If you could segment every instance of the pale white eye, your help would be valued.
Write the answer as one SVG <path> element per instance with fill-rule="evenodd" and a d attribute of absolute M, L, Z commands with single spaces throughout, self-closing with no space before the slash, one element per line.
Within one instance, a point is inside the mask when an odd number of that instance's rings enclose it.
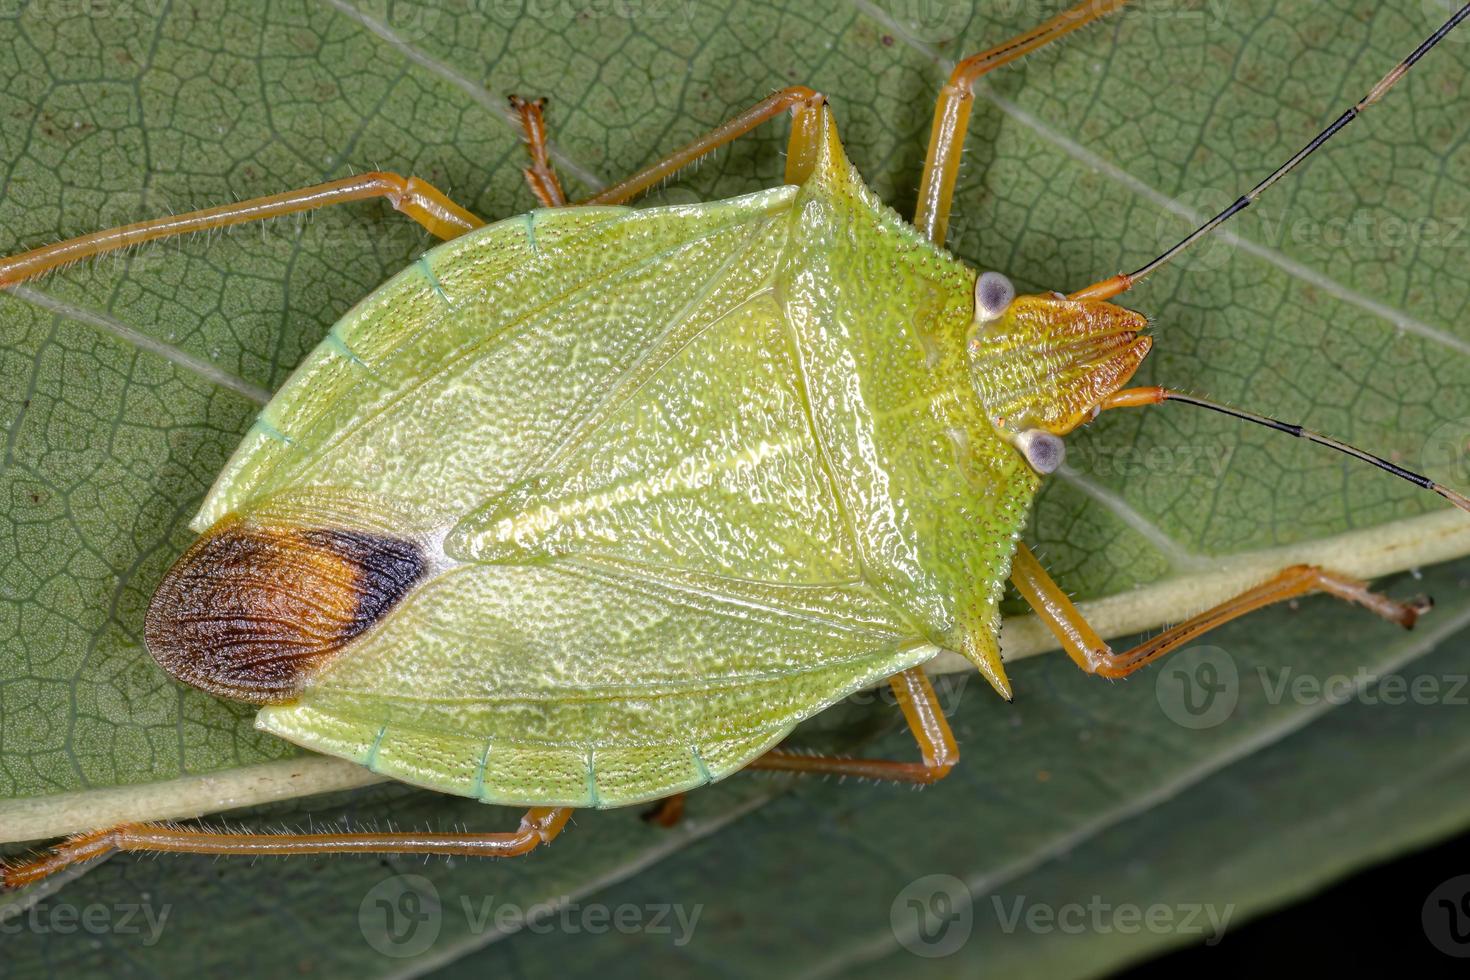
<path fill-rule="evenodd" d="M 1061 438 L 1044 430 L 1034 429 L 1020 433 L 1015 440 L 1015 444 L 1022 453 L 1033 470 L 1044 475 L 1053 473 L 1060 467 L 1065 457 L 1065 444 Z"/>
<path fill-rule="evenodd" d="M 998 272 L 989 271 L 984 273 L 978 278 L 975 289 L 975 320 L 981 322 L 994 320 L 1003 314 L 1015 297 L 1015 288 L 1006 276 Z"/>

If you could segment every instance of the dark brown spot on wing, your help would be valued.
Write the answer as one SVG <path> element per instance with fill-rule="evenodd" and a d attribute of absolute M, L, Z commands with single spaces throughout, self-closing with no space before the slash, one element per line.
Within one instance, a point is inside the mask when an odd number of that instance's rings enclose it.
<path fill-rule="evenodd" d="M 426 562 L 420 546 L 412 541 L 358 531 L 311 528 L 260 528 L 230 517 L 206 532 L 168 571 L 150 603 L 145 626 L 146 645 L 157 662 L 175 678 L 216 695 L 254 703 L 279 703 L 294 698 L 306 680 L 352 639 L 383 618 L 425 573 Z"/>

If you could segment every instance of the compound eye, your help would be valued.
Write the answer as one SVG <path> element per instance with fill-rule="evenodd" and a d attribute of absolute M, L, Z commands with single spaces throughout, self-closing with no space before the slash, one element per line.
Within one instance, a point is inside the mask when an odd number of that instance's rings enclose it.
<path fill-rule="evenodd" d="M 1009 279 L 1000 272 L 990 271 L 982 274 L 977 281 L 975 289 L 975 319 L 980 322 L 988 322 L 1001 316 L 1009 306 L 1015 297 L 1015 288 Z"/>
<path fill-rule="evenodd" d="M 1033 429 L 1020 433 L 1015 440 L 1016 446 L 1022 453 L 1033 470 L 1042 475 L 1047 475 L 1056 471 L 1065 459 L 1065 444 L 1061 438 L 1045 430 Z"/>

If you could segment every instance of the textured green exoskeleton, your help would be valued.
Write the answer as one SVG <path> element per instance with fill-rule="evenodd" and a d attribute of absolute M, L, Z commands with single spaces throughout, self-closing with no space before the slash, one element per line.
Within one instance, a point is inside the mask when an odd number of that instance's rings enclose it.
<path fill-rule="evenodd" d="M 747 767 L 935 783 L 957 764 L 960 749 L 920 665 L 947 649 L 963 655 L 1007 698 L 996 607 L 1007 578 L 1069 656 L 1086 672 L 1120 678 L 1246 612 L 1321 590 L 1410 628 L 1430 605 L 1381 595 L 1350 570 L 1295 563 L 1134 646 L 1114 651 L 1019 539 L 1041 477 L 1062 465 L 1062 437 L 1101 412 L 1179 401 L 1344 452 L 1470 511 L 1466 495 L 1328 435 L 1161 386 L 1124 387 L 1151 347 L 1143 316 L 1109 303 L 1240 213 L 1377 101 L 1470 14 L 1470 1 L 1292 157 L 1187 236 L 1144 265 L 1071 293 L 1020 296 L 1001 272 L 975 273 L 942 249 L 978 79 L 1125 6 L 1126 0 L 1079 0 L 1038 26 L 957 63 L 940 92 L 911 225 L 883 206 L 847 162 L 822 93 L 790 85 L 589 200 L 622 204 L 754 127 L 790 114 L 785 186 L 722 202 L 665 208 L 571 207 L 552 165 L 539 100 L 509 99 L 528 147 L 527 188 L 549 208 L 489 226 L 420 177 L 381 170 L 90 233 L 0 259 L 0 287 L 16 286 L 72 262 L 157 240 L 379 198 L 445 241 L 344 316 L 260 414 L 191 524 L 201 535 L 159 582 L 144 623 L 148 651 L 172 676 L 208 692 L 260 705 L 259 728 L 413 785 L 527 808 L 516 829 L 500 832 L 232 833 L 129 820 L 71 837 L 23 863 L 0 863 L 0 890 L 26 886 L 115 850 L 215 854 L 366 853 L 516 857 L 557 839 L 574 809 L 672 798 L 646 816 L 666 826 L 679 817 L 681 792 Z M 810 756 L 771 748 L 798 723 L 856 690 L 888 679 L 921 761 Z"/>
<path fill-rule="evenodd" d="M 1079 421 L 1068 374 L 1122 383 L 1148 349 L 1141 317 L 1108 305 L 1027 296 L 994 323 L 976 322 L 976 273 L 924 238 L 863 186 L 824 115 L 827 136 L 810 180 L 722 202 L 661 208 L 584 207 L 537 211 L 483 228 L 435 248 L 347 314 L 264 409 L 192 524 L 205 535 L 159 594 L 189 598 L 189 570 L 267 553 L 321 601 L 289 615 L 266 599 L 261 619 L 308 618 L 295 639 L 243 660 L 288 664 L 260 700 L 259 728 L 407 782 L 501 804 L 614 806 L 663 797 L 736 772 L 815 712 L 949 648 L 967 656 L 1001 689 L 997 603 L 1039 478 L 1014 438 L 1026 426 L 1064 432 Z M 170 666 L 168 598 L 150 614 L 150 647 Z M 1054 338 L 1050 305 L 1068 306 L 1074 336 Z M 216 655 L 210 689 L 250 697 L 220 681 L 229 653 Z M 334 590 L 357 595 L 347 613 L 333 607 Z"/>

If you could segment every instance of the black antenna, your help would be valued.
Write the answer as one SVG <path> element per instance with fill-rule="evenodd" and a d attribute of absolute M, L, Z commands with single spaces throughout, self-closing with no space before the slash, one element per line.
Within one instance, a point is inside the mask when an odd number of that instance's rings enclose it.
<path fill-rule="evenodd" d="M 1306 429 L 1300 425 L 1288 423 L 1168 389 L 1131 389 L 1143 397 L 1137 403 L 1173 401 L 1200 407 L 1232 417 L 1254 423 L 1331 448 L 1373 465 L 1424 489 L 1431 490 L 1461 509 L 1470 512 L 1470 499 L 1456 491 L 1380 457 L 1338 440 Z"/>
<path fill-rule="evenodd" d="M 1358 103 L 1346 111 L 1284 164 L 1240 198 L 1170 249 L 1133 273 L 1116 278 L 1120 292 L 1169 262 L 1185 249 L 1255 202 L 1270 187 L 1300 164 L 1361 114 L 1365 109 L 1379 101 L 1413 66 L 1463 21 L 1470 17 L 1470 3 L 1467 3 L 1387 75 Z"/>

